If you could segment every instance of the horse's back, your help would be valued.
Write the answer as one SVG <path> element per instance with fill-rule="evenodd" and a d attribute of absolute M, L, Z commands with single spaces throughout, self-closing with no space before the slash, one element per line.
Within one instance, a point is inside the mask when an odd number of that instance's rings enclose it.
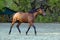
<path fill-rule="evenodd" d="M 27 21 L 28 13 L 18 12 L 13 15 L 13 20 L 18 20 L 22 22 L 23 21 Z"/>

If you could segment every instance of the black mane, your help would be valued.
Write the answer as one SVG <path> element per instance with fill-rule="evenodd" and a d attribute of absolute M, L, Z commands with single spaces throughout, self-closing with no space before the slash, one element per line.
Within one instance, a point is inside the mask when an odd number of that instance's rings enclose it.
<path fill-rule="evenodd" d="M 31 13 L 38 12 L 36 11 L 40 8 L 36 8 L 31 10 L 28 12 Z"/>

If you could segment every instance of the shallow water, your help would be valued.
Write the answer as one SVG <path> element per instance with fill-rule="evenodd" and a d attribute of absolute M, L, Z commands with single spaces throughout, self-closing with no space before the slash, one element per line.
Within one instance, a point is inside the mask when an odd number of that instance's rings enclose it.
<path fill-rule="evenodd" d="M 16 27 L 17 22 L 16 24 L 15 24 L 10 35 L 8 34 L 11 24 L 12 23 L 0 23 L 0 40 L 60 40 L 60 24 L 56 23 L 37 23 L 33 24 L 36 26 L 37 31 L 37 35 L 35 36 L 33 27 L 32 26 L 30 30 L 29 31 L 27 36 L 26 33 L 26 32 L 28 28 L 28 24 L 26 23 L 22 23 L 20 26 L 21 33 L 20 35 Z"/>

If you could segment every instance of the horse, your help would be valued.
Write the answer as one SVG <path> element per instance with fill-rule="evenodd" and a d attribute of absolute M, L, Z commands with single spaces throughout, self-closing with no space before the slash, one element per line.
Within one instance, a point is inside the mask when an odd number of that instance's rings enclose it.
<path fill-rule="evenodd" d="M 17 12 L 13 15 L 12 20 L 12 24 L 9 31 L 9 34 L 11 34 L 11 32 L 12 28 L 16 21 L 17 23 L 17 25 L 16 26 L 20 34 L 21 32 L 19 28 L 19 25 L 22 23 L 29 23 L 29 26 L 26 32 L 26 36 L 28 32 L 31 27 L 31 25 L 34 29 L 35 36 L 37 34 L 35 25 L 34 24 L 34 20 L 37 16 L 38 15 L 40 14 L 44 16 L 46 15 L 45 11 L 39 7 L 39 8 L 34 9 L 28 12 Z"/>

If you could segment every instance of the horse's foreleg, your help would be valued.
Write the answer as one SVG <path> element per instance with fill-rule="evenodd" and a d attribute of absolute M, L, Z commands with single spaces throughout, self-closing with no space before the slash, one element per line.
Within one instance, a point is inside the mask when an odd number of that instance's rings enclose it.
<path fill-rule="evenodd" d="M 31 25 L 29 25 L 29 27 L 27 31 L 26 32 L 26 36 L 28 32 L 31 27 Z"/>
<path fill-rule="evenodd" d="M 20 34 L 21 32 L 19 28 L 20 23 L 18 23 L 17 26 L 16 26 L 19 32 Z"/>
<path fill-rule="evenodd" d="M 12 24 L 10 28 L 9 34 L 11 34 L 11 31 L 14 24 L 14 22 L 12 22 Z"/>
<path fill-rule="evenodd" d="M 32 25 L 34 29 L 35 34 L 35 36 L 37 32 L 36 31 L 36 27 L 33 25 Z"/>

